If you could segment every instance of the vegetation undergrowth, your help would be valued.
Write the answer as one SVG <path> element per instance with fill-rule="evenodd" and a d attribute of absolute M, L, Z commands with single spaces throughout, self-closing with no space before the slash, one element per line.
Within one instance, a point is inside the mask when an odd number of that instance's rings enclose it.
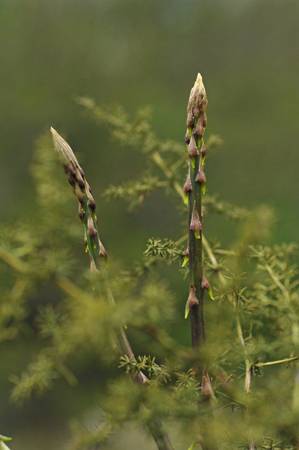
<path fill-rule="evenodd" d="M 105 447 L 119 428 L 125 430 L 132 422 L 152 436 L 159 450 L 182 449 L 222 450 L 230 449 L 299 449 L 298 421 L 299 417 L 299 308 L 297 246 L 293 244 L 269 245 L 268 240 L 274 217 L 270 208 L 263 206 L 252 211 L 228 203 L 208 192 L 208 158 L 221 144 L 221 139 L 213 134 L 206 137 L 208 99 L 202 79 L 199 74 L 188 100 L 185 144 L 159 139 L 152 129 L 148 112 L 143 109 L 131 120 L 122 108 L 104 109 L 90 99 L 81 97 L 78 102 L 94 120 L 108 128 L 115 142 L 116 151 L 143 152 L 145 171 L 134 180 L 106 188 L 101 201 L 124 201 L 130 210 L 138 208 L 156 191 L 167 200 L 176 198 L 178 220 L 181 224 L 181 233 L 174 239 L 149 235 L 143 255 L 130 268 L 108 256 L 100 232 L 100 224 L 110 218 L 101 216 L 100 202 L 96 202 L 86 175 L 68 143 L 56 130 L 52 129 L 52 136 L 77 202 L 83 230 L 82 244 L 90 263 L 84 267 L 78 253 L 81 238 L 79 225 L 73 216 L 73 197 L 60 168 L 59 160 L 48 135 L 41 137 L 37 144 L 32 170 L 36 186 L 36 216 L 27 220 L 23 218 L 13 226 L 2 226 L 0 252 L 5 280 L 1 289 L 0 339 L 3 343 L 23 333 L 23 323 L 29 323 L 42 344 L 38 353 L 21 375 L 13 376 L 12 401 L 21 402 L 54 387 L 56 380 L 62 378 L 75 389 L 81 377 L 75 372 L 79 355 L 94 354 L 104 368 L 113 369 L 106 385 L 99 384 L 98 417 L 96 426 L 90 427 L 79 422 L 72 426 L 72 437 L 65 447 L 70 450 L 94 450 Z M 213 240 L 205 226 L 207 214 L 220 221 L 228 219 L 237 237 L 228 248 Z M 160 269 L 166 265 L 185 290 L 184 299 L 180 297 Z M 182 341 L 175 331 L 185 317 L 185 331 L 191 335 L 190 345 Z M 43 286 L 52 286 L 38 306 L 30 302 L 33 296 L 43 296 Z M 7 449 L 8 438 L 0 437 L 2 448 Z"/>

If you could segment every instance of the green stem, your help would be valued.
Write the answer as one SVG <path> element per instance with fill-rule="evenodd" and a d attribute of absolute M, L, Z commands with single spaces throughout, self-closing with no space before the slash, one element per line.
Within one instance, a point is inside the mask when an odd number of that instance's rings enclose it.
<path fill-rule="evenodd" d="M 100 239 L 97 226 L 96 205 L 84 173 L 73 151 L 67 142 L 51 127 L 51 131 L 56 149 L 61 155 L 64 161 L 65 170 L 79 204 L 79 216 L 83 226 L 86 248 L 90 258 L 90 270 L 93 272 L 98 272 L 99 258 L 107 256 L 105 249 Z M 159 450 L 173 450 L 170 440 L 167 434 L 164 430 L 160 421 L 157 419 L 149 424 L 148 427 L 156 443 Z M 137 361 L 126 333 L 123 327 L 121 327 L 118 338 L 120 350 L 132 360 Z M 70 294 L 76 297 L 81 294 L 81 290 L 68 280 L 63 278 L 58 281 L 61 287 Z M 104 268 L 104 277 L 107 295 L 110 302 L 115 305 L 114 297 L 107 277 L 107 273 Z M 150 382 L 143 372 L 139 371 L 132 379 L 139 384 L 146 385 Z"/>
<path fill-rule="evenodd" d="M 245 366 L 245 373 L 244 388 L 246 393 L 248 393 L 251 391 L 252 373 L 252 365 L 248 357 L 246 345 L 244 337 L 240 318 L 238 308 L 238 306 L 236 306 L 236 318 L 237 332 L 240 343 L 243 349 Z"/>
<path fill-rule="evenodd" d="M 244 336 L 240 317 L 239 310 L 238 298 L 236 298 L 235 305 L 236 312 L 236 316 L 237 334 L 241 345 L 243 349 L 245 366 L 245 370 L 244 389 L 248 396 L 251 392 L 252 381 L 253 365 L 249 359 L 245 340 Z M 257 448 L 254 442 L 250 436 L 248 440 L 249 442 L 248 446 L 249 450 L 256 450 Z M 246 417 L 249 415 L 246 409 Z M 250 435 L 250 429 L 248 433 Z"/>
<path fill-rule="evenodd" d="M 171 185 L 175 192 L 176 192 L 183 202 L 185 202 L 185 197 L 184 192 L 181 186 L 175 179 L 175 174 L 169 169 L 161 155 L 157 150 L 151 156 L 152 160 L 155 164 L 161 171 L 171 184 Z M 224 286 L 226 285 L 226 281 L 222 273 L 219 269 L 219 264 L 217 259 L 204 233 L 202 233 L 202 244 L 205 251 L 208 257 L 213 268 L 217 273 L 220 283 Z"/>
<path fill-rule="evenodd" d="M 205 152 L 203 136 L 206 128 L 206 118 L 207 98 L 201 75 L 199 73 L 190 94 L 187 109 L 187 130 L 185 139 L 186 141 L 189 159 L 189 164 L 186 182 L 183 189 L 188 196 L 188 227 L 189 269 L 190 290 L 188 302 L 190 313 L 191 335 L 193 349 L 201 346 L 205 338 L 204 309 L 204 297 L 205 289 L 203 285 L 203 244 L 202 221 L 203 217 L 202 204 L 202 199 L 206 178 L 204 172 L 204 168 Z"/>
<path fill-rule="evenodd" d="M 295 357 L 286 358 L 274 361 L 264 362 L 255 363 L 254 366 L 258 368 L 270 366 L 277 365 L 287 364 L 298 360 L 299 358 L 298 356 L 293 356 Z"/>
<path fill-rule="evenodd" d="M 171 443 L 168 435 L 164 429 L 162 423 L 157 419 L 149 421 L 148 428 L 154 439 L 159 450 L 175 450 Z M 67 277 L 60 277 L 58 280 L 58 285 L 62 290 L 75 299 L 80 298 L 84 295 L 84 292 L 73 283 Z M 136 361 L 136 358 L 126 333 L 123 327 L 121 327 L 118 336 L 119 347 L 122 353 L 126 354 L 131 360 Z M 132 376 L 133 381 L 139 384 L 146 386 L 149 382 L 149 380 L 145 374 L 141 370 L 136 375 Z M 116 303 L 106 274 L 105 277 L 105 285 L 107 296 L 111 304 L 115 305 Z"/>
<path fill-rule="evenodd" d="M 281 282 L 272 269 L 267 263 L 265 266 L 265 267 L 269 275 L 272 280 L 281 291 L 287 301 L 289 302 L 290 298 L 289 292 Z"/>
<path fill-rule="evenodd" d="M 147 426 L 159 450 L 174 450 L 169 437 L 167 433 L 166 433 L 160 420 L 156 419 L 151 421 Z M 122 352 L 128 356 L 132 361 L 136 361 L 136 358 L 126 333 L 122 326 L 119 333 L 119 344 Z M 147 385 L 149 382 L 149 380 L 145 374 L 140 370 L 138 373 L 132 376 L 132 379 L 139 384 L 143 385 Z M 112 291 L 109 286 L 109 283 L 106 283 L 106 289 L 108 297 L 112 304 L 116 304 Z"/>
<path fill-rule="evenodd" d="M 28 273 L 28 266 L 22 260 L 10 253 L 6 250 L 2 248 L 0 248 L 0 259 L 1 259 L 9 266 L 14 270 L 17 272 L 24 274 Z"/>
<path fill-rule="evenodd" d="M 196 156 L 189 167 L 192 186 L 192 191 L 189 196 L 188 209 L 189 246 L 189 267 L 190 285 L 194 286 L 199 303 L 195 304 L 190 307 L 190 317 L 192 346 L 195 347 L 199 347 L 203 342 L 205 338 L 204 313 L 204 289 L 202 288 L 203 270 L 203 255 L 202 234 L 202 230 L 198 231 L 199 235 L 197 235 L 196 231 L 190 229 L 190 224 L 195 210 L 198 215 L 200 221 L 202 224 L 202 195 L 201 188 L 198 182 L 195 181 L 196 175 L 200 166 L 200 156 Z"/>

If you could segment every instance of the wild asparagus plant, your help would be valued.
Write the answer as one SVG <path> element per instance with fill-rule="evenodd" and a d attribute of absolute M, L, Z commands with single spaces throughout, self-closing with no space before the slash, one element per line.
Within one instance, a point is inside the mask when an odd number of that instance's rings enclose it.
<path fill-rule="evenodd" d="M 62 157 L 64 164 L 64 169 L 69 182 L 78 201 L 79 207 L 79 217 L 83 225 L 84 235 L 84 240 L 86 247 L 86 251 L 90 258 L 90 271 L 98 271 L 100 257 L 107 257 L 107 253 L 103 244 L 99 236 L 98 227 L 98 221 L 96 213 L 96 203 L 92 194 L 90 186 L 80 165 L 73 151 L 69 145 L 52 126 L 51 131 L 55 147 Z M 120 329 L 120 344 L 123 352 L 131 359 L 135 359 L 134 353 L 123 328 Z M 136 380 L 142 384 L 147 382 L 146 376 L 140 371 L 137 375 Z M 114 298 L 112 293 L 107 285 L 107 291 L 110 301 L 114 304 Z"/>
<path fill-rule="evenodd" d="M 106 257 L 107 255 L 105 248 L 99 237 L 98 226 L 96 212 L 96 205 L 90 186 L 80 165 L 73 151 L 69 145 L 52 126 L 51 131 L 55 147 L 64 161 L 64 169 L 74 193 L 78 201 L 78 214 L 83 226 L 84 234 L 84 240 L 90 259 L 90 270 L 96 270 L 99 263 L 99 257 Z"/>
<path fill-rule="evenodd" d="M 209 283 L 204 274 L 203 239 L 203 198 L 206 188 L 205 161 L 207 148 L 204 142 L 204 135 L 207 123 L 207 118 L 206 113 L 208 102 L 206 91 L 203 82 L 201 74 L 198 74 L 194 85 L 191 90 L 187 108 L 187 129 L 185 137 L 185 142 L 187 146 L 188 156 L 188 170 L 186 179 L 183 190 L 188 199 L 188 245 L 186 250 L 189 266 L 189 295 L 187 300 L 185 318 L 190 314 L 191 334 L 193 348 L 197 348 L 201 346 L 205 339 L 204 304 L 205 292 L 209 290 Z M 214 394 L 208 373 L 206 369 L 200 361 L 195 369 L 199 371 L 198 377 L 202 377 L 202 390 L 203 394 L 210 398 L 214 398 Z"/>
<path fill-rule="evenodd" d="M 10 309 L 18 310 L 23 305 L 38 322 L 37 334 L 43 338 L 42 348 L 22 375 L 14 380 L 13 399 L 20 400 L 48 389 L 60 375 L 73 385 L 72 359 L 87 349 L 111 361 L 110 337 L 126 323 L 142 338 L 147 354 L 134 357 L 130 352 L 124 336 L 120 340 L 123 355 L 119 365 L 135 379 L 143 371 L 150 380 L 141 386 L 115 371 L 106 387 L 102 387 L 101 413 L 104 417 L 95 430 L 80 428 L 77 443 L 70 450 L 92 449 L 109 436 L 113 425 L 131 421 L 148 425 L 160 449 L 171 449 L 160 424 L 152 418 L 170 420 L 183 429 L 178 439 L 187 438 L 185 448 L 201 448 L 197 443 L 204 441 L 204 448 L 215 449 L 214 440 L 221 443 L 220 450 L 245 449 L 298 450 L 299 383 L 294 379 L 298 357 L 298 307 L 299 303 L 298 270 L 294 264 L 294 246 L 264 246 L 269 216 L 264 208 L 257 216 L 237 208 L 231 208 L 210 195 L 201 198 L 209 212 L 223 213 L 231 219 L 246 218 L 238 242 L 225 249 L 217 243 L 210 244 L 204 235 L 195 244 L 202 243 L 204 256 L 203 272 L 210 280 L 215 292 L 215 303 L 205 305 L 209 315 L 209 336 L 200 355 L 207 357 L 209 369 L 213 372 L 213 384 L 217 397 L 217 403 L 205 401 L 207 383 L 200 379 L 201 371 L 189 370 L 198 356 L 198 345 L 193 352 L 173 333 L 175 321 L 174 307 L 175 295 L 171 294 L 155 271 L 161 259 L 174 264 L 174 279 L 181 261 L 186 235 L 173 239 L 150 239 L 141 266 L 147 269 L 141 272 L 133 270 L 118 271 L 119 276 L 110 278 L 105 289 L 105 264 L 101 264 L 100 271 L 89 274 L 87 287 L 94 281 L 95 290 L 87 293 L 85 276 L 73 283 L 67 276 L 74 267 L 83 272 L 66 248 L 66 238 L 78 239 L 77 228 L 65 217 L 58 237 L 54 232 L 69 203 L 69 196 L 64 191 L 64 180 L 59 177 L 52 147 L 43 138 L 38 145 L 34 171 L 38 195 L 38 221 L 30 220 L 22 234 L 23 217 L 8 234 L 1 233 L 0 257 L 7 267 L 4 274 L 7 284 L 2 293 L 0 331 L 0 340 L 11 338 L 12 326 L 17 329 L 23 314 L 11 317 Z M 180 184 L 185 164 L 183 145 L 157 139 L 146 119 L 131 121 L 114 108 L 106 117 L 103 108 L 96 107 L 95 113 L 112 127 L 113 133 L 121 142 L 137 149 L 144 149 L 149 169 L 141 181 L 110 189 L 110 194 L 138 205 L 156 188 L 179 197 L 178 205 L 183 218 L 187 211 L 181 200 L 185 194 Z M 88 205 L 92 194 L 67 146 L 64 150 L 69 156 L 63 163 L 72 167 L 66 169 L 77 198 L 88 220 L 83 224 L 85 232 L 92 226 L 99 230 L 96 219 Z M 42 295 L 41 286 L 54 280 L 66 295 L 54 304 L 45 297 L 46 305 L 31 310 L 31 291 Z M 95 258 L 98 267 L 100 244 L 91 240 L 89 253 L 93 271 Z M 113 301 L 112 291 L 120 296 L 117 308 L 106 303 L 107 296 Z M 15 295 L 15 289 L 18 293 L 17 303 L 8 302 L 7 292 Z M 193 212 L 189 206 L 189 228 Z M 184 276 L 190 268 L 185 266 L 181 271 Z M 64 250 L 58 258 L 58 249 Z M 206 365 L 203 358 L 200 369 Z M 198 302 L 201 295 L 195 292 Z M 209 150 L 210 137 L 206 143 Z"/>
<path fill-rule="evenodd" d="M 90 270 L 94 272 L 98 271 L 99 261 L 99 257 L 107 257 L 107 253 L 99 235 L 97 223 L 96 204 L 90 186 L 80 165 L 73 151 L 69 145 L 52 126 L 51 131 L 55 148 L 62 157 L 64 164 L 64 169 L 79 205 L 79 217 L 83 225 L 85 246 L 90 258 Z M 168 436 L 159 420 L 153 419 L 148 424 L 148 428 L 154 439 L 159 450 L 174 450 Z M 137 362 L 133 350 L 126 333 L 122 326 L 119 332 L 119 343 L 122 351 L 133 364 Z M 140 369 L 131 374 L 134 381 L 145 386 L 149 381 L 146 375 Z M 115 301 L 112 291 L 107 283 L 106 288 L 108 298 L 114 305 Z"/>
<path fill-rule="evenodd" d="M 188 247 L 187 252 L 189 259 L 189 275 L 190 281 L 189 296 L 187 302 L 187 307 L 190 313 L 192 343 L 193 347 L 198 347 L 204 340 L 205 334 L 203 310 L 204 294 L 207 286 L 207 282 L 204 278 L 203 267 L 202 223 L 203 219 L 202 198 L 205 189 L 206 179 L 204 169 L 206 153 L 206 148 L 204 144 L 204 134 L 207 122 L 206 113 L 208 101 L 204 85 L 202 80 L 202 76 L 198 74 L 194 85 L 191 91 L 187 109 L 187 130 L 185 139 L 187 146 L 189 160 L 187 177 L 184 186 L 184 191 L 188 198 Z"/>
<path fill-rule="evenodd" d="M 231 205 L 221 202 L 218 198 L 207 195 L 203 198 L 203 192 L 206 179 L 204 171 L 197 178 L 197 182 L 195 186 L 199 192 L 199 197 L 204 203 L 205 209 L 223 214 L 232 219 L 245 219 L 244 230 L 239 241 L 241 246 L 239 250 L 234 245 L 232 250 L 228 251 L 210 244 L 200 229 L 201 217 L 197 208 L 194 214 L 195 221 L 192 226 L 197 223 L 202 238 L 195 244 L 202 244 L 201 255 L 204 248 L 206 269 L 211 276 L 216 275 L 213 279 L 216 286 L 216 298 L 219 302 L 219 311 L 222 311 L 222 302 L 225 302 L 231 312 L 230 318 L 225 318 L 233 321 L 234 344 L 230 346 L 228 341 L 225 354 L 230 356 L 226 356 L 225 360 L 239 358 L 238 366 L 243 369 L 237 378 L 235 373 L 232 377 L 236 377 L 233 384 L 229 375 L 223 386 L 216 379 L 217 402 L 223 404 L 223 398 L 235 398 L 233 402 L 236 408 L 245 412 L 249 404 L 247 419 L 243 422 L 245 432 L 238 434 L 236 431 L 235 440 L 242 436 L 242 441 L 246 449 L 255 445 L 248 432 L 248 423 L 253 422 L 254 440 L 259 442 L 258 449 L 262 443 L 268 444 L 267 438 L 263 440 L 257 422 L 264 420 L 262 416 L 257 419 L 257 410 L 249 405 L 256 401 L 254 395 L 248 397 L 247 393 L 252 385 L 254 375 L 260 371 L 259 367 L 269 367 L 267 365 L 290 364 L 298 357 L 292 357 L 264 362 L 258 362 L 261 349 L 259 342 L 260 336 L 267 342 L 267 348 L 271 347 L 274 351 L 275 344 L 267 341 L 267 333 L 263 327 L 257 332 L 256 325 L 264 320 L 268 321 L 267 316 L 271 315 L 271 321 L 275 318 L 270 314 L 269 304 L 272 309 L 275 304 L 279 305 L 285 296 L 280 294 L 280 299 L 273 300 L 273 289 L 282 289 L 281 280 L 286 280 L 286 273 L 281 274 L 278 280 L 271 278 L 277 272 L 278 266 L 267 272 L 271 286 L 265 288 L 265 276 L 259 283 L 255 284 L 255 276 L 242 286 L 236 281 L 241 268 L 248 270 L 245 262 L 250 256 L 248 252 L 249 245 L 263 242 L 269 229 L 269 210 L 264 209 L 254 212 L 250 212 L 240 208 L 231 207 Z M 155 135 L 148 122 L 145 121 L 143 113 L 130 121 L 123 110 L 107 110 L 95 104 L 93 100 L 80 98 L 80 102 L 87 110 L 91 111 L 96 120 L 109 126 L 113 136 L 122 145 L 138 150 L 142 149 L 146 156 L 148 161 L 158 168 L 163 177 L 159 182 L 167 182 L 170 191 L 175 192 L 183 200 L 185 191 L 189 197 L 192 186 L 191 176 L 187 177 L 184 189 L 179 185 L 178 178 L 183 161 L 179 162 L 179 154 L 183 152 L 181 147 L 169 141 L 161 141 Z M 180 249 L 174 241 L 149 240 L 146 252 L 148 267 L 150 262 L 158 257 L 168 261 L 176 261 L 179 257 Z M 204 162 L 204 158 L 200 159 L 200 153 L 205 124 L 206 102 L 200 106 L 201 114 L 197 107 L 194 114 L 198 117 L 201 115 L 201 120 L 194 121 L 187 131 L 186 138 L 189 147 L 192 135 L 196 128 L 197 122 L 201 122 L 195 136 L 199 142 L 193 141 L 190 151 L 193 162 L 192 172 L 194 177 L 197 173 L 194 167 L 194 160 L 199 160 L 198 165 L 200 169 L 200 162 Z M 134 199 L 138 190 L 133 189 L 134 184 L 130 182 L 129 190 L 126 185 L 108 189 L 110 194 L 137 204 Z M 197 332 L 195 342 L 198 342 L 198 337 L 203 340 L 204 334 L 204 328 L 197 328 L 197 324 L 201 325 L 199 321 L 195 322 Z M 202 297 L 191 288 L 191 302 L 197 304 Z M 188 227 L 190 227 L 193 210 L 192 201 L 189 205 L 189 216 Z M 223 445 L 227 438 L 227 430 L 223 429 L 223 434 L 219 433 Z M 229 331 L 230 326 L 221 332 L 218 325 L 215 337 Z M 226 415 L 217 415 L 219 429 Z M 158 186 L 158 182 L 152 184 L 147 193 L 152 192 Z M 264 268 L 268 265 L 262 259 L 257 267 Z M 284 354 L 289 354 L 290 341 L 286 338 L 289 343 L 284 349 Z M 237 380 L 239 376 L 244 381 L 239 390 Z M 286 261 L 286 251 L 283 251 L 279 259 Z M 204 386 L 211 386 L 202 379 L 202 392 L 204 393 Z M 294 398 L 298 398 L 296 387 L 299 383 L 295 383 L 294 392 Z M 280 252 L 276 249 L 274 253 L 274 261 Z M 266 448 L 273 448 L 275 440 L 270 440 L 272 446 Z M 213 357 L 214 368 L 218 364 Z M 210 137 L 205 147 L 209 148 Z M 291 303 L 284 306 L 288 309 L 291 307 Z M 190 100 L 195 100 L 196 96 L 190 96 Z M 203 189 L 199 189 L 200 181 L 203 185 Z M 292 323 L 296 315 L 292 313 Z M 268 355 L 268 350 L 263 349 L 264 353 Z M 213 328 L 215 333 L 215 324 L 210 324 Z M 190 123 L 193 115 L 189 115 Z M 187 303 L 187 312 L 189 312 L 188 301 Z M 195 302 L 193 293 L 197 296 Z M 238 306 L 236 309 L 236 294 Z M 209 349 L 210 342 L 208 340 L 207 345 Z M 154 169 L 150 174 L 155 175 Z M 282 331 L 285 325 L 281 324 Z M 227 448 L 232 448 L 230 443 Z M 294 298 L 298 298 L 294 292 Z M 241 401 L 237 396 L 241 395 Z M 295 400 L 293 404 L 299 404 Z M 206 288 L 208 283 L 204 282 Z M 178 161 L 173 161 L 175 157 Z M 200 202 L 196 204 L 198 208 Z M 279 316 L 275 316 L 276 321 Z"/>

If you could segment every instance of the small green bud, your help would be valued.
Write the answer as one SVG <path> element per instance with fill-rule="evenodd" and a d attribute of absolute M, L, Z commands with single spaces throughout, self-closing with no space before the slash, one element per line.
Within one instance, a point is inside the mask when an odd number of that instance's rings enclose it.
<path fill-rule="evenodd" d="M 201 157 L 204 158 L 206 157 L 207 149 L 206 145 L 203 144 L 200 150 Z"/>
<path fill-rule="evenodd" d="M 192 308 L 199 305 L 199 301 L 196 296 L 196 290 L 194 286 L 190 286 L 189 293 L 185 308 L 185 319 L 187 319 Z"/>
<path fill-rule="evenodd" d="M 76 170 L 76 180 L 82 192 L 86 191 L 85 190 L 85 183 L 79 171 L 80 170 Z"/>
<path fill-rule="evenodd" d="M 202 229 L 202 224 L 197 210 L 194 203 L 190 225 L 190 231 L 192 231 L 194 232 L 197 237 Z"/>
<path fill-rule="evenodd" d="M 95 262 L 92 258 L 90 261 L 90 271 L 93 273 L 98 272 L 98 270 Z"/>
<path fill-rule="evenodd" d="M 198 73 L 195 83 L 191 90 L 187 108 L 187 124 L 190 117 L 194 117 L 198 118 L 204 114 L 207 108 L 207 104 L 208 104 L 206 92 L 203 82 L 202 77 L 200 73 Z M 202 126 L 205 127 L 205 119 L 201 121 Z"/>
<path fill-rule="evenodd" d="M 186 267 L 189 263 L 189 246 L 187 246 L 185 250 L 182 253 L 182 262 L 181 266 L 182 268 Z"/>
<path fill-rule="evenodd" d="M 189 294 L 187 302 L 188 302 L 189 309 L 192 309 L 192 307 L 197 306 L 199 305 L 199 301 L 196 295 L 196 290 L 194 286 L 190 286 Z"/>
<path fill-rule="evenodd" d="M 184 139 L 186 144 L 188 145 L 189 144 L 192 133 L 192 127 L 187 127 L 187 129 L 185 135 L 185 139 Z"/>
<path fill-rule="evenodd" d="M 192 185 L 191 180 L 189 172 L 186 178 L 186 180 L 184 184 L 183 189 L 184 193 L 187 194 L 191 192 L 192 190 Z"/>
<path fill-rule="evenodd" d="M 197 182 L 201 184 L 205 184 L 206 182 L 206 177 L 205 173 L 203 169 L 199 168 L 199 169 L 196 175 L 195 180 Z"/>
<path fill-rule="evenodd" d="M 187 256 L 188 258 L 189 254 L 189 246 L 187 246 L 185 250 L 183 252 L 183 256 Z"/>
<path fill-rule="evenodd" d="M 96 208 L 96 204 L 94 198 L 92 197 L 93 198 L 89 198 L 88 201 L 88 207 L 90 208 L 91 212 L 95 212 Z"/>
<path fill-rule="evenodd" d="M 83 205 L 84 203 L 85 195 L 84 193 L 78 185 L 79 184 L 75 184 L 74 188 L 74 192 L 76 197 L 79 202 L 79 203 Z"/>
<path fill-rule="evenodd" d="M 93 238 L 97 236 L 97 231 L 94 225 L 93 219 L 90 217 L 88 217 L 87 226 L 87 228 L 89 236 Z"/>
<path fill-rule="evenodd" d="M 71 163 L 65 164 L 63 165 L 65 173 L 67 176 L 69 184 L 73 187 L 75 187 L 76 183 L 76 171 L 72 163 L 70 162 Z"/>
<path fill-rule="evenodd" d="M 208 290 L 210 287 L 209 281 L 208 281 L 206 277 L 203 277 L 201 285 L 202 289 L 204 289 Z"/>
<path fill-rule="evenodd" d="M 207 399 L 211 399 L 215 397 L 210 378 L 208 373 L 205 371 L 202 377 L 201 389 L 203 396 Z"/>
<path fill-rule="evenodd" d="M 189 256 L 184 256 L 182 262 L 181 267 L 184 268 L 189 264 Z"/>
<path fill-rule="evenodd" d="M 99 242 L 99 255 L 102 257 L 107 258 L 108 256 L 107 252 L 102 242 L 101 241 L 100 239 Z"/>
<path fill-rule="evenodd" d="M 187 118 L 187 124 L 186 122 L 187 128 L 191 128 L 191 130 L 194 126 L 194 118 L 193 113 L 191 110 L 189 113 L 188 111 Z"/>
<path fill-rule="evenodd" d="M 79 204 L 78 211 L 78 215 L 81 221 L 83 222 L 85 218 L 86 214 L 84 210 L 84 209 L 80 203 Z"/>
<path fill-rule="evenodd" d="M 188 147 L 188 154 L 190 158 L 193 158 L 199 155 L 199 153 L 194 136 L 192 134 Z"/>
<path fill-rule="evenodd" d="M 202 138 L 203 134 L 204 136 L 205 128 L 200 120 L 199 120 L 195 129 L 194 134 L 198 140 L 199 139 Z"/>

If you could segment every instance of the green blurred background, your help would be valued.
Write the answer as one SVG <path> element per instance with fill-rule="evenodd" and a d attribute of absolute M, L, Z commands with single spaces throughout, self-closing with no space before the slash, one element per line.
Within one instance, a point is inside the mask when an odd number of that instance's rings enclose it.
<path fill-rule="evenodd" d="M 79 153 L 99 201 L 102 188 L 113 182 L 126 181 L 143 169 L 142 155 L 118 150 L 106 130 L 96 125 L 74 101 L 77 96 L 88 95 L 103 105 L 123 104 L 131 113 L 145 105 L 152 106 L 154 127 L 160 136 L 182 140 L 184 135 L 186 101 L 197 72 L 203 73 L 209 99 L 209 131 L 221 135 L 224 140 L 223 148 L 209 162 L 209 191 L 243 206 L 253 206 L 262 202 L 272 206 L 278 211 L 274 239 L 278 241 L 296 241 L 299 218 L 298 198 L 299 36 L 299 4 L 296 0 L 23 0 L 0 0 L 0 100 L 0 133 L 1 221 L 13 221 L 34 209 L 34 188 L 29 171 L 36 138 L 52 124 L 64 134 Z M 81 412 L 93 396 L 93 387 L 99 382 L 96 370 L 87 378 L 89 389 L 74 391 L 62 383 L 43 399 L 33 401 L 18 409 L 9 404 L 6 379 L 29 361 L 21 343 L 3 344 L 1 352 L 1 420 L 4 431 L 16 436 L 14 450 L 34 450 L 59 448 L 67 430 L 67 419 Z M 111 205 L 101 204 L 103 235 L 113 256 L 133 260 L 143 251 L 147 235 L 176 235 L 180 225 L 173 208 L 167 209 L 156 195 L 146 207 L 129 215 L 121 204 Z M 215 233 L 221 238 L 221 227 L 215 227 Z"/>

